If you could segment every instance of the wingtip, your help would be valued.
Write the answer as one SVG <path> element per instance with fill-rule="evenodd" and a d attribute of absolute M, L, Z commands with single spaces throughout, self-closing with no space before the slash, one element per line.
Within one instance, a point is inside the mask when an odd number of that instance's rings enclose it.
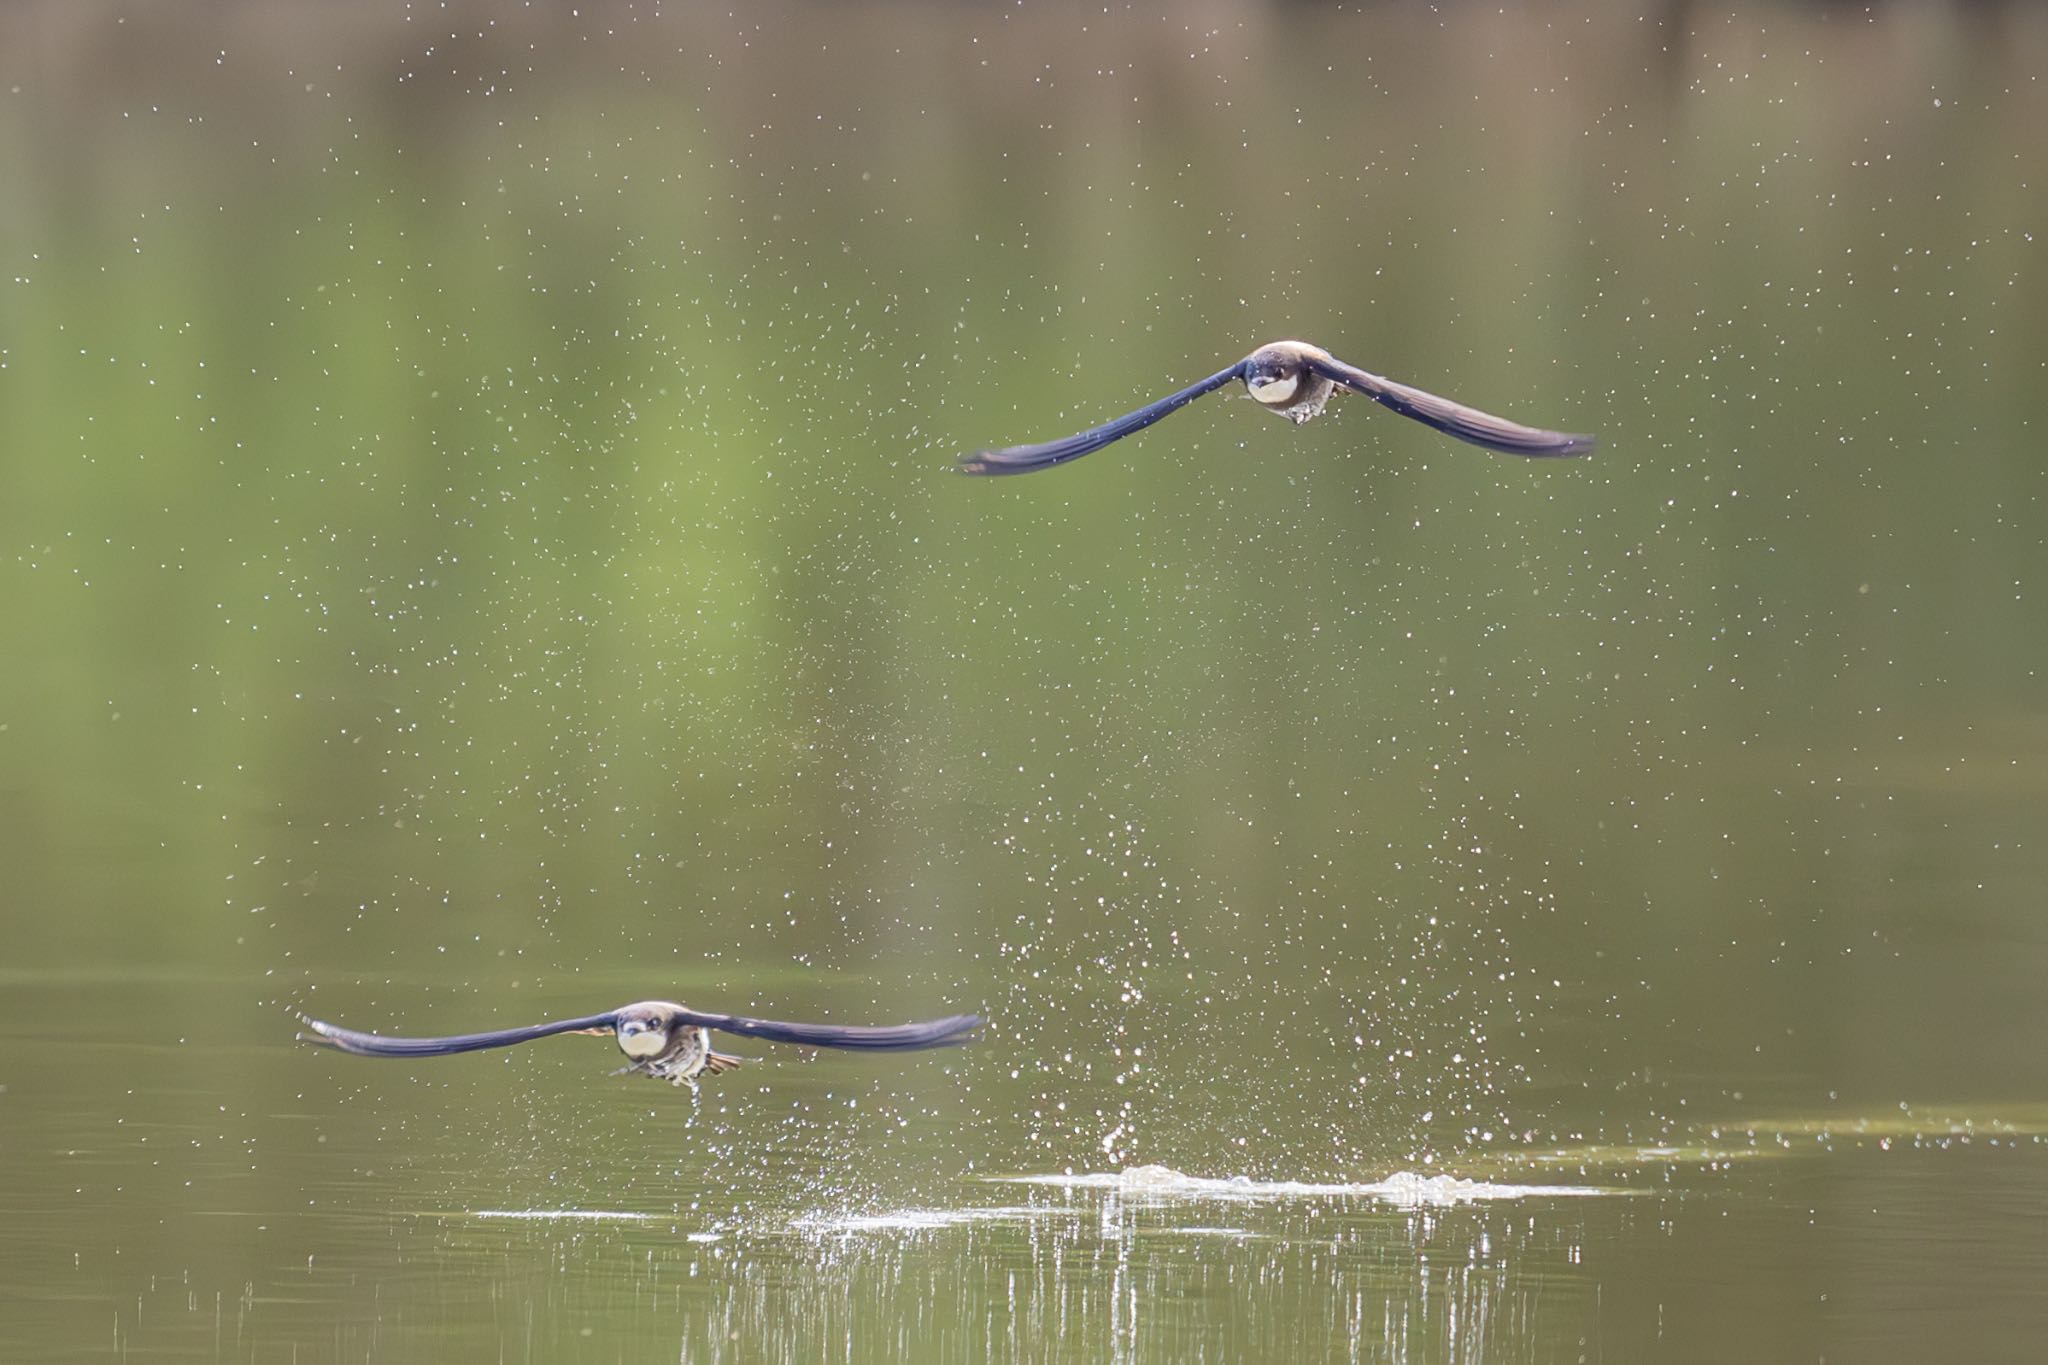
<path fill-rule="evenodd" d="M 985 1019 L 977 1014 L 962 1014 L 931 1021 L 922 1026 L 924 1038 L 917 1046 L 924 1048 L 940 1048 L 965 1045 L 977 1041 L 986 1025 Z"/>
<path fill-rule="evenodd" d="M 961 474 L 975 476 L 989 476 L 1025 472 L 1024 468 L 1015 468 L 1004 465 L 995 458 L 1000 452 L 992 449 L 960 454 L 956 460 L 956 471 Z"/>
<path fill-rule="evenodd" d="M 297 1018 L 310 1032 L 295 1032 L 295 1041 L 306 1042 L 325 1047 L 338 1047 L 339 1045 L 332 1036 L 333 1026 L 300 1013 Z"/>
<path fill-rule="evenodd" d="M 1602 443 L 1597 435 L 1589 434 L 1559 433 L 1558 438 L 1546 444 L 1531 446 L 1524 448 L 1500 447 L 1502 453 L 1514 454 L 1537 458 L 1571 458 L 1588 456 L 1594 453 Z"/>

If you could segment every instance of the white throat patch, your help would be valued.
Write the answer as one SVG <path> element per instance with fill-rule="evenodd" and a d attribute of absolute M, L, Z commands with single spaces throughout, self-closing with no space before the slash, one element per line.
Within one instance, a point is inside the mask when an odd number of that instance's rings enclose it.
<path fill-rule="evenodd" d="M 618 1033 L 619 1046 L 625 1054 L 636 1059 L 646 1059 L 658 1056 L 666 1049 L 669 1040 L 666 1032 L 658 1029 L 651 1029 L 646 1031 L 630 1034 L 623 1032 Z"/>
<path fill-rule="evenodd" d="M 1278 377 L 1261 383 L 1248 379 L 1246 383 L 1251 396 L 1263 404 L 1271 406 L 1283 405 L 1293 400 L 1300 387 L 1300 376 Z"/>

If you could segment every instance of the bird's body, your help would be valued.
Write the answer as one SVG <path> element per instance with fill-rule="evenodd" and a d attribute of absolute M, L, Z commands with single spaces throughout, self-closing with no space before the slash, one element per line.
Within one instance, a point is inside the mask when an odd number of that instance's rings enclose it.
<path fill-rule="evenodd" d="M 694 1083 L 697 1076 L 706 1072 L 715 1075 L 740 1067 L 743 1059 L 713 1051 L 709 1032 L 707 1028 L 683 1025 L 665 1034 L 651 1032 L 640 1036 L 649 1041 L 653 1050 L 635 1050 L 623 1036 L 620 1041 L 622 1051 L 636 1059 L 613 1074 L 639 1074 L 677 1084 Z"/>
<path fill-rule="evenodd" d="M 673 1002 L 646 1000 L 604 1014 L 484 1033 L 430 1038 L 406 1038 L 356 1032 L 307 1017 L 313 1041 L 358 1055 L 393 1057 L 436 1056 L 518 1044 L 557 1034 L 612 1035 L 629 1062 L 621 1071 L 693 1086 L 701 1073 L 718 1074 L 741 1065 L 741 1059 L 712 1051 L 710 1033 L 714 1030 L 804 1046 L 887 1051 L 919 1050 L 965 1042 L 983 1022 L 970 1015 L 884 1028 L 805 1024 L 702 1013 Z"/>
<path fill-rule="evenodd" d="M 1256 402 L 1299 425 L 1319 415 L 1339 387 L 1349 389 L 1457 439 L 1496 451 L 1527 456 L 1566 456 L 1587 453 L 1598 444 L 1595 436 L 1525 427 L 1350 366 L 1323 349 L 1291 339 L 1263 346 L 1241 361 L 1189 387 L 1107 423 L 1062 440 L 974 452 L 960 459 L 963 472 L 986 475 L 1023 473 L 1068 462 L 1155 423 L 1195 399 L 1238 379 Z"/>
<path fill-rule="evenodd" d="M 1265 347 L 1242 363 L 1246 371 L 1243 377 L 1248 396 L 1297 425 L 1303 424 L 1320 414 L 1336 391 L 1335 382 L 1308 363 L 1304 353 L 1315 350 L 1297 342 L 1282 342 Z M 1254 369 L 1253 361 L 1262 362 Z"/>

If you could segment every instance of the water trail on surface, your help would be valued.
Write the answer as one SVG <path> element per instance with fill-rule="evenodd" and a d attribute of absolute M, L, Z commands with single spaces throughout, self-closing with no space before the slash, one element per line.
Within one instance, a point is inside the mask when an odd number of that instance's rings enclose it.
<path fill-rule="evenodd" d="M 1403 1172 L 1372 1182 L 1261 1181 L 1242 1176 L 1220 1178 L 1193 1176 L 1159 1164 L 1106 1173 L 1013 1175 L 981 1177 L 987 1183 L 1082 1191 L 1099 1191 L 1108 1196 L 1105 1207 L 1209 1201 L 1268 1202 L 1299 1198 L 1351 1198 L 1372 1200 L 1402 1208 L 1445 1208 L 1487 1201 L 1632 1194 L 1628 1190 L 1564 1184 L 1512 1184 Z M 1076 1218 L 1092 1207 L 1058 1204 L 910 1208 L 870 1214 L 811 1214 L 793 1222 L 792 1230 L 809 1235 L 934 1230 L 989 1223 L 1017 1223 Z M 1259 1235 L 1247 1229 L 1206 1226 L 1171 1230 L 1175 1233 L 1241 1237 Z"/>
<path fill-rule="evenodd" d="M 641 1212 L 573 1209 L 536 1209 L 532 1210 L 484 1210 L 443 1212 L 436 1216 L 456 1218 L 493 1219 L 544 1222 L 551 1221 L 628 1222 L 655 1221 L 665 1216 Z"/>
<path fill-rule="evenodd" d="M 917 1208 L 862 1215 L 810 1215 L 797 1220 L 791 1225 L 796 1231 L 811 1233 L 844 1233 L 868 1231 L 917 1230 L 939 1229 L 986 1222 L 1025 1222 L 1045 1218 L 1074 1217 L 1077 1210 L 1026 1206 L 1002 1206 L 997 1207 Z"/>
<path fill-rule="evenodd" d="M 1441 1174 L 1427 1176 L 1403 1171 L 1374 1182 L 1261 1181 L 1242 1176 L 1216 1178 L 1190 1175 L 1162 1165 L 1146 1165 L 1115 1172 L 1078 1174 L 1033 1174 L 986 1177 L 992 1183 L 1021 1184 L 1068 1189 L 1102 1189 L 1128 1197 L 1159 1199 L 1214 1199 L 1263 1200 L 1312 1197 L 1347 1197 L 1372 1199 L 1405 1207 L 1449 1206 L 1490 1200 L 1621 1195 L 1630 1191 L 1589 1186 L 1550 1184 L 1512 1184 L 1468 1179 Z"/>

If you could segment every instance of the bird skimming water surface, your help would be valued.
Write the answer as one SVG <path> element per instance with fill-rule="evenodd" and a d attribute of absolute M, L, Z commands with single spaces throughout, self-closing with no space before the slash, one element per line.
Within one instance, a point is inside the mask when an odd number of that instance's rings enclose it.
<path fill-rule="evenodd" d="M 565 1033 L 612 1035 L 630 1063 L 620 1071 L 693 1086 L 699 1073 L 717 1074 L 741 1065 L 741 1059 L 712 1051 L 710 1030 L 803 1046 L 876 1051 L 911 1051 L 963 1043 L 982 1026 L 980 1017 L 967 1015 L 890 1027 L 803 1024 L 699 1012 L 674 1002 L 650 1001 L 628 1005 L 603 1014 L 482 1033 L 430 1038 L 404 1038 L 357 1032 L 306 1017 L 312 1041 L 359 1055 L 390 1057 L 426 1057 L 508 1046 Z"/>

